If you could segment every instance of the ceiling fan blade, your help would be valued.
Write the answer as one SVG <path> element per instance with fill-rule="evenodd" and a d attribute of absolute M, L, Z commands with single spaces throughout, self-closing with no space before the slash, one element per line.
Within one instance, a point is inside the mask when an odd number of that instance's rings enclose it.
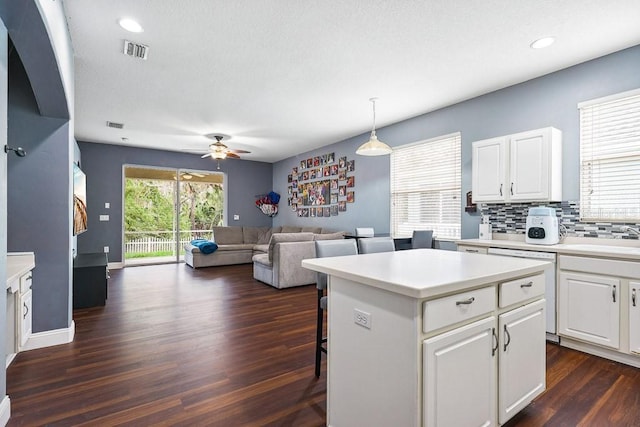
<path fill-rule="evenodd" d="M 239 154 L 247 154 L 251 153 L 250 151 L 238 149 L 228 149 L 228 152 Z"/>
<path fill-rule="evenodd" d="M 209 157 L 213 154 L 212 153 L 208 153 L 201 156 L 201 158 L 204 158 Z"/>
<path fill-rule="evenodd" d="M 226 155 L 226 157 L 231 158 L 235 158 L 239 159 L 241 157 L 239 156 L 238 155 L 231 152 L 227 152 Z"/>

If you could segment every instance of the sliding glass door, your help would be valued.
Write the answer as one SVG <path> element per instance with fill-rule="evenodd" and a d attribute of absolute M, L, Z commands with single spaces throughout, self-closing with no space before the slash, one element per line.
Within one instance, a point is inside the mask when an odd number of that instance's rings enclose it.
<path fill-rule="evenodd" d="M 183 258 L 183 245 L 194 238 L 210 238 L 212 226 L 222 224 L 224 220 L 224 174 L 202 171 L 156 168 L 137 166 L 124 166 L 124 251 L 125 265 L 137 265 L 155 263 L 178 262 Z"/>

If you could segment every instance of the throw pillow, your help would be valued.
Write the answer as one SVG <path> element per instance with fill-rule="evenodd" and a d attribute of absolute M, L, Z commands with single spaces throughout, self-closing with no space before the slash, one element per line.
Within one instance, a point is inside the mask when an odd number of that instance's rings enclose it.
<path fill-rule="evenodd" d="M 344 239 L 344 232 L 334 232 L 336 233 L 316 234 L 314 236 L 314 240 L 327 240 Z"/>

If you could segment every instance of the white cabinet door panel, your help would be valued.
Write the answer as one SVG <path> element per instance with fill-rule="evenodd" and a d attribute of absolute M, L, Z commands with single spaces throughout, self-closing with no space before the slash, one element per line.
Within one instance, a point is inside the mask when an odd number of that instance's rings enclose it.
<path fill-rule="evenodd" d="M 629 281 L 629 337 L 630 351 L 634 353 L 640 353 L 640 282 L 634 281 Z"/>
<path fill-rule="evenodd" d="M 500 348 L 499 373 L 499 421 L 502 425 L 531 402 L 534 398 L 542 393 L 546 386 L 545 308 L 546 300 L 539 300 L 499 316 Z"/>
<path fill-rule="evenodd" d="M 544 129 L 516 134 L 510 137 L 510 172 L 509 193 L 511 201 L 522 200 L 544 200 L 549 198 L 549 153 L 550 135 Z"/>
<path fill-rule="evenodd" d="M 612 348 L 618 349 L 620 340 L 620 280 L 606 276 L 561 272 L 559 276 L 559 305 L 558 309 L 559 323 L 559 334 L 579 339 Z"/>
<path fill-rule="evenodd" d="M 496 321 L 493 316 L 425 340 L 423 344 L 423 418 L 425 426 L 496 426 L 496 375 L 497 353 L 494 349 L 498 343 L 494 337 Z"/>
<path fill-rule="evenodd" d="M 505 148 L 506 144 L 505 138 L 495 138 L 488 140 L 474 142 L 472 152 L 472 196 L 473 202 L 494 201 L 504 201 L 506 193 L 505 182 L 506 173 L 505 166 L 507 161 Z"/>

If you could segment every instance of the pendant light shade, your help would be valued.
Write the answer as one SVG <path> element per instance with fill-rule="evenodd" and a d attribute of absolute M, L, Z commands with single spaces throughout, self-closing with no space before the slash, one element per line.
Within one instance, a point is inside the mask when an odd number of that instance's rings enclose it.
<path fill-rule="evenodd" d="M 371 98 L 370 100 L 373 105 L 373 124 L 371 133 L 369 141 L 368 141 L 363 144 L 356 150 L 356 154 L 360 155 L 369 156 L 378 156 L 390 154 L 392 152 L 392 148 L 383 142 L 378 140 L 375 129 L 375 102 L 378 98 Z"/>

